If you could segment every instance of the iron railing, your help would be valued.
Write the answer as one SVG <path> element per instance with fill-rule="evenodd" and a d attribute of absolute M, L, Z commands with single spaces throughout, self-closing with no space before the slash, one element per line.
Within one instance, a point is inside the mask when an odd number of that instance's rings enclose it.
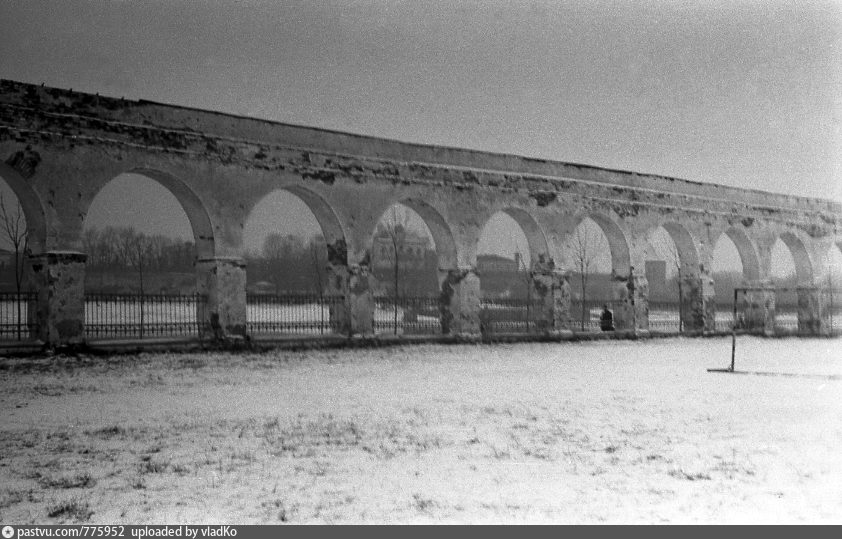
<path fill-rule="evenodd" d="M 823 291 L 824 296 L 823 301 L 826 311 L 826 322 L 829 333 L 836 335 L 842 334 L 842 289 L 824 288 Z"/>
<path fill-rule="evenodd" d="M 149 338 L 173 336 L 207 336 L 213 329 L 206 321 L 206 298 L 200 295 L 134 294 L 112 294 L 90 293 L 85 295 L 85 336 L 90 339 L 117 338 Z M 247 330 L 249 334 L 292 334 L 319 335 L 339 332 L 338 323 L 346 316 L 340 312 L 345 306 L 342 297 L 316 294 L 288 294 L 278 295 L 248 294 L 247 299 Z M 397 303 L 390 297 L 375 297 L 374 330 L 381 334 L 437 334 L 441 332 L 439 301 L 437 297 L 399 297 Z M 544 308 L 536 299 L 518 298 L 494 299 L 486 298 L 481 301 L 480 322 L 483 333 L 539 333 L 546 324 Z M 25 341 L 35 337 L 37 332 L 32 311 L 36 297 L 34 293 L 0 293 L 0 341 Z M 570 307 L 570 330 L 599 332 L 602 306 L 607 303 L 613 312 L 616 326 L 618 301 L 591 300 L 586 302 L 584 325 L 581 319 L 582 305 L 581 301 L 572 301 Z M 821 333 L 842 334 L 842 291 L 823 289 Z M 678 304 L 651 302 L 649 306 L 649 328 L 655 331 L 679 332 Z M 798 307 L 786 303 L 775 307 L 774 331 L 780 334 L 811 334 L 817 332 L 799 321 Z M 718 331 L 731 331 L 737 312 L 737 333 L 756 332 L 761 328 L 749 327 L 743 307 L 715 310 L 714 328 Z"/>
<path fill-rule="evenodd" d="M 727 308 L 723 305 L 721 306 L 717 304 L 714 314 L 714 332 L 730 332 L 734 326 L 733 309 L 731 308 Z"/>
<path fill-rule="evenodd" d="M 159 294 L 112 294 L 90 293 L 85 295 L 85 335 L 89 338 L 118 338 L 135 337 L 139 339 L 174 336 L 201 336 L 205 318 L 206 297 L 197 294 L 181 295 Z"/>
<path fill-rule="evenodd" d="M 799 333 L 802 328 L 799 328 L 799 319 L 798 306 L 792 305 L 776 305 L 774 315 L 774 329 L 776 334 L 792 334 Z"/>
<path fill-rule="evenodd" d="M 300 335 L 322 335 L 338 331 L 335 312 L 343 303 L 343 298 L 338 296 L 300 293 L 302 294 L 247 294 L 247 333 L 257 335 L 279 334 Z"/>
<path fill-rule="evenodd" d="M 435 297 L 415 296 L 399 296 L 396 301 L 394 297 L 384 296 L 375 297 L 374 326 L 375 333 L 383 334 L 406 335 L 441 334 L 441 317 L 439 307 L 439 298 Z"/>
<path fill-rule="evenodd" d="M 648 320 L 649 330 L 664 333 L 679 333 L 688 329 L 681 319 L 680 306 L 677 302 L 662 302 L 650 301 L 648 304 Z"/>
<path fill-rule="evenodd" d="M 836 334 L 840 331 L 839 307 L 836 303 L 840 291 L 818 287 L 779 287 L 777 288 L 737 288 L 734 292 L 734 303 L 733 312 L 736 317 L 734 330 L 738 333 L 758 333 L 771 331 L 778 335 L 802 335 L 806 336 Z M 746 297 L 750 293 L 755 297 Z"/>
<path fill-rule="evenodd" d="M 502 333 L 533 333 L 541 330 L 542 322 L 546 317 L 542 304 L 538 298 L 485 298 L 481 301 L 480 318 L 481 331 L 485 334 Z"/>
<path fill-rule="evenodd" d="M 570 306 L 570 329 L 575 332 L 597 332 L 602 331 L 600 322 L 603 306 L 607 305 L 612 313 L 615 329 L 617 325 L 617 310 L 621 306 L 622 302 L 618 300 L 588 300 L 584 302 L 584 320 L 583 317 L 583 302 L 580 300 L 572 300 Z"/>
<path fill-rule="evenodd" d="M 24 341 L 33 338 L 36 332 L 36 328 L 30 317 L 30 310 L 34 304 L 35 294 L 28 292 L 2 292 L 0 296 L 0 339 L 6 341 Z"/>

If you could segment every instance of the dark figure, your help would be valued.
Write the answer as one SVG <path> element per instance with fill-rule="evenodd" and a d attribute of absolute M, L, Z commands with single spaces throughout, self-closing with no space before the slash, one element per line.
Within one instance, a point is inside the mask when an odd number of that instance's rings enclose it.
<path fill-rule="evenodd" d="M 600 326 L 602 331 L 614 331 L 613 317 L 613 313 L 609 310 L 607 305 L 603 305 L 603 310 L 600 316 Z"/>

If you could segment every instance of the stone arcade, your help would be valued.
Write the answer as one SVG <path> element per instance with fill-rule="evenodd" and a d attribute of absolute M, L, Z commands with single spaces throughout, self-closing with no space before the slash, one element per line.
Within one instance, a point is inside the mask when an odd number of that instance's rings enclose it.
<path fill-rule="evenodd" d="M 714 245 L 722 233 L 731 237 L 741 256 L 746 284 L 758 287 L 751 302 L 767 306 L 775 297 L 769 285 L 772 246 L 779 237 L 793 254 L 799 283 L 804 286 L 798 323 L 822 333 L 826 323 L 821 297 L 809 288 L 826 275 L 830 247 L 842 245 L 842 205 L 827 200 L 803 198 L 644 174 L 462 149 L 419 145 L 149 102 L 111 98 L 3 80 L 0 84 L 0 177 L 10 185 L 22 203 L 29 228 L 34 285 L 38 291 L 34 315 L 40 339 L 50 346 L 84 341 L 84 278 L 86 254 L 81 252 L 83 223 L 91 201 L 107 182 L 126 171 L 144 175 L 169 189 L 183 207 L 191 224 L 197 248 L 196 274 L 199 292 L 207 296 L 206 323 L 222 339 L 246 335 L 246 297 L 243 228 L 253 206 L 273 190 L 284 189 L 300 198 L 314 213 L 328 242 L 331 292 L 345 296 L 347 308 L 334 314 L 345 333 L 371 334 L 373 311 L 369 262 L 376 222 L 391 204 L 401 203 L 420 214 L 434 237 L 439 263 L 442 327 L 449 334 L 478 335 L 480 288 L 476 270 L 477 244 L 485 222 L 497 211 L 504 211 L 519 224 L 528 238 L 535 291 L 543 300 L 542 327 L 546 333 L 568 332 L 570 295 L 565 268 L 570 268 L 572 232 L 588 216 L 600 226 L 610 244 L 615 298 L 622 302 L 615 315 L 617 329 L 640 334 L 649 330 L 644 255 L 649 236 L 662 225 L 677 245 L 685 287 L 684 319 L 688 329 L 702 331 L 713 329 L 713 283 L 710 271 Z M 750 310 L 753 325 L 768 326 L 770 308 Z"/>

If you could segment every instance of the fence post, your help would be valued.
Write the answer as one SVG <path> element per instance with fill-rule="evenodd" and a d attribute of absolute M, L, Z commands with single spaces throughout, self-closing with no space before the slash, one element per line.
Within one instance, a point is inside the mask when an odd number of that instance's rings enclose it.
<path fill-rule="evenodd" d="M 31 255 L 30 260 L 32 270 L 30 275 L 31 283 L 36 293 L 34 319 L 37 338 L 49 347 L 77 344 L 84 341 L 84 287 L 86 254 L 73 251 L 49 251 L 44 253 Z"/>

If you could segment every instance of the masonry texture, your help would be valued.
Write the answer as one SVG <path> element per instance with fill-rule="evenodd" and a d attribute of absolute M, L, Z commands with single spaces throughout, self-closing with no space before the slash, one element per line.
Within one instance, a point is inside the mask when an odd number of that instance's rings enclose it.
<path fill-rule="evenodd" d="M 432 233 L 439 259 L 441 329 L 444 333 L 475 335 L 482 331 L 476 262 L 479 237 L 487 220 L 501 210 L 517 221 L 528 238 L 537 297 L 544 312 L 538 319 L 544 332 L 569 331 L 571 247 L 575 227 L 588 216 L 604 231 L 611 249 L 617 328 L 641 334 L 648 330 L 648 286 L 644 272 L 645 247 L 652 233 L 662 225 L 678 247 L 685 287 L 684 322 L 697 331 L 713 328 L 711 264 L 715 242 L 724 233 L 733 240 L 742 258 L 746 283 L 761 288 L 769 286 L 772 245 L 780 238 L 793 253 L 799 284 L 809 287 L 826 276 L 830 247 L 842 245 L 842 204 L 616 170 L 454 148 L 419 145 L 142 101 L 131 101 L 0 80 L 0 175 L 19 197 L 29 225 L 38 292 L 36 309 L 41 339 L 55 344 L 83 339 L 84 258 L 81 228 L 93 198 L 114 177 L 129 172 L 145 175 L 168 189 L 180 202 L 190 220 L 197 246 L 197 284 L 210 301 L 203 315 L 218 338 L 245 337 L 246 317 L 243 227 L 253 207 L 273 190 L 286 190 L 300 198 L 316 215 L 329 247 L 329 292 L 342 295 L 345 301 L 331 310 L 332 325 L 339 334 L 372 333 L 371 251 L 376 223 L 389 206 L 399 202 L 419 213 Z M 821 299 L 804 292 L 799 311 L 804 327 L 823 328 Z M 768 325 L 768 294 L 758 293 L 749 298 L 750 324 Z"/>

